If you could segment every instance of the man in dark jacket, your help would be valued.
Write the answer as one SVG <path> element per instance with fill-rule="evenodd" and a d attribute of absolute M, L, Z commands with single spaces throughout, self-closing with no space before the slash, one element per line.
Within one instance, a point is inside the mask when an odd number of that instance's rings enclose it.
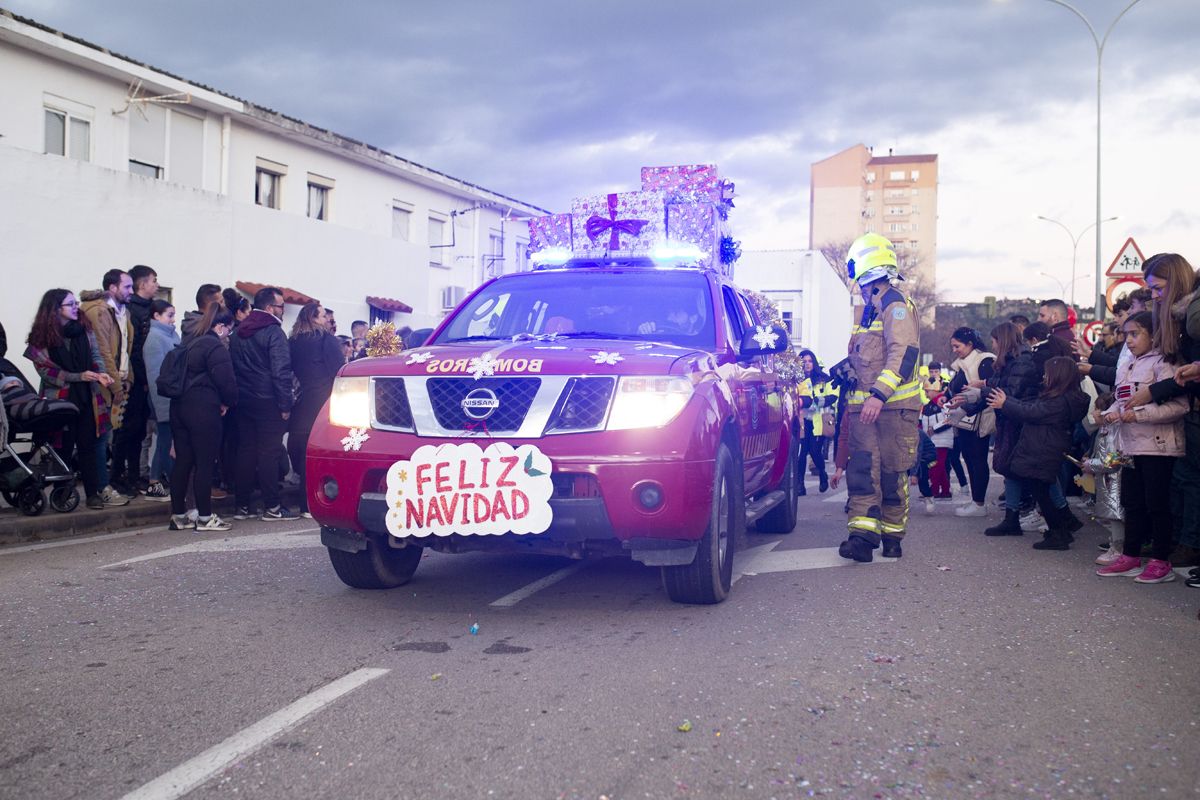
<path fill-rule="evenodd" d="M 128 271 L 133 285 L 133 292 L 126 305 L 128 311 L 131 346 L 129 357 L 130 363 L 130 389 L 122 425 L 114 434 L 111 480 L 117 490 L 128 496 L 135 496 L 140 488 L 140 466 L 142 446 L 147 430 L 147 423 L 151 414 L 146 369 L 143 354 L 143 347 L 150 328 L 152 303 L 159 289 L 156 270 L 144 265 L 137 265 Z"/>
<path fill-rule="evenodd" d="M 1073 344 L 1076 338 L 1073 330 L 1068 320 L 1069 308 L 1064 301 L 1057 299 L 1052 299 L 1040 303 L 1038 314 L 1038 321 L 1046 324 L 1050 329 L 1050 335 L 1062 339 L 1069 345 Z M 1073 351 L 1070 355 L 1074 357 Z"/>
<path fill-rule="evenodd" d="M 196 298 L 197 310 L 185 312 L 181 328 L 181 343 L 186 346 L 197 333 L 196 327 L 208 307 L 214 302 L 223 304 L 224 300 L 221 287 L 215 284 L 202 284 L 197 291 Z"/>
<path fill-rule="evenodd" d="M 256 480 L 262 492 L 264 508 L 261 518 L 265 520 L 297 519 L 298 514 L 282 506 L 280 500 L 279 456 L 293 404 L 293 378 L 288 341 L 280 322 L 284 308 L 282 291 L 274 287 L 265 287 L 255 294 L 252 312 L 237 328 L 231 339 L 231 354 L 238 384 L 237 426 L 239 431 L 236 480 L 236 519 L 251 519 L 250 499 Z"/>

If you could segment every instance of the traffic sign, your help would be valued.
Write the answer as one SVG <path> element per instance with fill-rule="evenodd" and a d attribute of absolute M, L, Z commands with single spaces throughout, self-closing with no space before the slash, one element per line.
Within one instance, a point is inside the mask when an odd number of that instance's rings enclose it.
<path fill-rule="evenodd" d="M 1114 302 L 1120 297 L 1131 292 L 1143 287 L 1145 284 L 1139 274 L 1139 278 L 1110 279 L 1108 287 L 1106 291 L 1106 303 L 1110 312 L 1112 310 Z"/>
<path fill-rule="evenodd" d="M 1087 323 L 1084 327 L 1082 334 L 1082 338 L 1089 347 L 1094 347 L 1099 340 L 1101 332 L 1103 328 L 1103 323 L 1097 320 Z"/>
<path fill-rule="evenodd" d="M 1145 259 L 1133 238 L 1129 237 L 1106 272 L 1106 276 L 1114 278 L 1135 277 L 1141 278 L 1142 273 L 1142 266 Z"/>

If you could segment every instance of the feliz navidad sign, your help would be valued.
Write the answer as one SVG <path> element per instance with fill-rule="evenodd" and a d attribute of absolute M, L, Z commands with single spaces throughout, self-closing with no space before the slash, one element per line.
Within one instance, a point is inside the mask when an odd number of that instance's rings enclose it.
<path fill-rule="evenodd" d="M 387 530 L 396 537 L 464 534 L 542 533 L 550 527 L 553 514 L 548 501 L 553 491 L 550 460 L 535 446 L 526 444 L 517 448 L 498 440 L 482 450 L 476 443 L 428 445 L 418 448 L 409 460 L 395 462 L 387 472 Z"/>

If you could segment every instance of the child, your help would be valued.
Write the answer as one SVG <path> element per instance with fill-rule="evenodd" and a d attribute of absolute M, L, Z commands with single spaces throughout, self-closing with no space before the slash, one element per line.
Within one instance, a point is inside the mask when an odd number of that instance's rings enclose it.
<path fill-rule="evenodd" d="M 1129 317 L 1123 326 L 1132 359 L 1118 367 L 1114 392 L 1118 402 L 1104 415 L 1107 422 L 1122 422 L 1119 434 L 1120 450 L 1134 462 L 1121 470 L 1121 498 L 1125 519 L 1125 538 L 1121 557 L 1096 572 L 1102 576 L 1133 576 L 1138 583 L 1160 583 L 1173 581 L 1175 576 L 1168 558 L 1172 548 L 1172 519 L 1170 511 L 1170 491 L 1172 472 L 1176 458 L 1184 455 L 1183 418 L 1189 410 L 1186 397 L 1178 397 L 1163 403 L 1131 407 L 1128 400 L 1141 388 L 1156 382 L 1173 378 L 1176 368 L 1152 345 L 1153 325 L 1151 312 L 1140 312 Z M 1148 539 L 1152 544 L 1151 558 L 1143 569 L 1140 551 Z"/>
<path fill-rule="evenodd" d="M 1043 388 L 1035 399 L 1023 401 L 1008 397 L 1002 389 L 993 389 L 988 397 L 988 405 L 995 409 L 1002 409 L 1007 417 L 1023 423 L 1009 466 L 1012 475 L 1026 483 L 1049 525 L 1042 541 L 1034 543 L 1034 549 L 1067 550 L 1074 538 L 1070 530 L 1071 516 L 1068 510 L 1056 508 L 1051 498 L 1050 487 L 1057 479 L 1064 453 L 1070 450 L 1073 428 L 1087 413 L 1089 398 L 1080 388 L 1081 376 L 1072 357 L 1056 356 L 1045 362 Z"/>
<path fill-rule="evenodd" d="M 1093 475 L 1095 482 L 1095 519 L 1107 521 L 1110 534 L 1106 552 L 1100 555 L 1094 562 L 1101 566 L 1107 566 L 1117 560 L 1122 554 L 1124 538 L 1120 497 L 1120 466 L 1111 463 L 1113 454 L 1117 449 L 1117 424 L 1104 422 L 1103 415 L 1116 401 L 1110 392 L 1097 397 L 1093 419 L 1098 427 L 1091 455 L 1081 463 L 1081 468 L 1084 473 Z"/>
<path fill-rule="evenodd" d="M 936 461 L 929 469 L 929 478 L 932 497 L 936 499 L 951 499 L 951 491 L 947 469 L 947 460 L 949 452 L 953 445 L 953 428 L 949 423 L 943 406 L 944 394 L 936 393 L 922 410 L 922 418 L 923 428 L 936 449 Z"/>

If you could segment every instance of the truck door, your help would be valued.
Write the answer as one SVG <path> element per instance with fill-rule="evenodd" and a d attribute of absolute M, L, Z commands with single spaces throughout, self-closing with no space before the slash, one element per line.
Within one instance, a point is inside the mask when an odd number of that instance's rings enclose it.
<path fill-rule="evenodd" d="M 764 371 L 765 357 L 755 357 L 748 360 L 738 359 L 731 374 L 731 388 L 737 413 L 741 440 L 745 490 L 747 494 L 755 493 L 767 483 L 776 441 L 767 442 L 768 433 L 771 429 L 769 396 L 773 388 L 773 376 Z M 722 286 L 722 296 L 730 340 L 735 350 L 752 323 L 748 307 L 733 286 Z"/>

